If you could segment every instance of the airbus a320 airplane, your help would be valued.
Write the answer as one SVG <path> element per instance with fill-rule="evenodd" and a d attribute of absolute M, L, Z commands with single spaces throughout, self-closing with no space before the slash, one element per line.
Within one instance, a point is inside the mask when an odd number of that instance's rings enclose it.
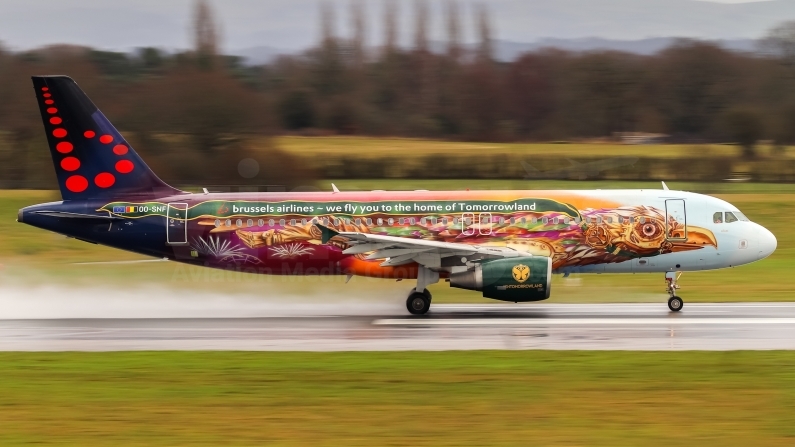
<path fill-rule="evenodd" d="M 774 251 L 778 242 L 770 231 L 748 220 L 735 206 L 716 198 L 687 192 L 664 190 L 372 192 L 245 193 L 187 193 L 171 187 L 159 179 L 71 78 L 63 76 L 36 76 L 33 81 L 63 200 L 20 209 L 17 221 L 77 239 L 198 266 L 274 275 L 354 275 L 398 279 L 417 279 L 405 303 L 410 314 L 426 314 L 432 302 L 428 286 L 446 278 L 451 287 L 481 291 L 484 297 L 513 302 L 540 301 L 549 298 L 552 273 L 664 273 L 671 311 L 681 311 L 684 302 L 677 296 L 679 272 L 733 267 L 763 259 Z"/>

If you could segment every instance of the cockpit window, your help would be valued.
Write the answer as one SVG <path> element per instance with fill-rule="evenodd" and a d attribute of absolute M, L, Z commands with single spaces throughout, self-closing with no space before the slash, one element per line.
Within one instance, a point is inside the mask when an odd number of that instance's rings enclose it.
<path fill-rule="evenodd" d="M 728 223 L 735 222 L 739 220 L 732 212 L 726 212 L 725 215 L 725 222 Z"/>
<path fill-rule="evenodd" d="M 744 214 L 738 211 L 734 211 L 736 212 L 733 212 L 740 221 L 746 221 L 746 222 L 750 221 Z"/>
<path fill-rule="evenodd" d="M 713 222 L 717 224 L 722 223 L 723 221 L 723 213 L 721 212 L 717 212 L 713 214 Z"/>

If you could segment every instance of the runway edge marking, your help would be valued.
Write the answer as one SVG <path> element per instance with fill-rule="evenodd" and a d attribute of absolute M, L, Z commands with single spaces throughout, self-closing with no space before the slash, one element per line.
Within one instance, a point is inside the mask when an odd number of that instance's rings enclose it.
<path fill-rule="evenodd" d="M 776 324 L 790 324 L 795 325 L 795 318 L 752 318 L 607 318 L 593 319 L 583 318 L 561 319 L 515 318 L 497 318 L 491 319 L 487 318 L 467 319 L 427 319 L 423 318 L 413 319 L 377 319 L 372 322 L 373 325 L 386 326 L 532 326 L 564 326 L 613 325 L 617 326 L 636 325 L 726 325 L 730 324 L 747 325 Z"/>

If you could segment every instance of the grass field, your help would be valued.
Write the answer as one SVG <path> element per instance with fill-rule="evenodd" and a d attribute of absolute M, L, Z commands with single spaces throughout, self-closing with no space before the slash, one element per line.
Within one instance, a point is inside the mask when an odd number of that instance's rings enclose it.
<path fill-rule="evenodd" d="M 559 352 L 498 351 L 426 353 L 249 353 L 234 352 L 0 353 L 0 445 L 161 446 L 171 445 L 380 446 L 540 445 L 549 446 L 597 445 L 612 446 L 791 446 L 795 440 L 795 354 L 788 352 Z"/>
<path fill-rule="evenodd" d="M 357 278 L 345 285 L 345 277 L 271 277 L 240 274 L 167 263 L 84 265 L 79 263 L 145 259 L 138 255 L 85 243 L 16 223 L 16 210 L 27 205 L 57 199 L 57 193 L 45 191 L 0 191 L 0 281 L 30 286 L 45 284 L 86 285 L 99 286 L 122 283 L 127 290 L 142 286 L 159 289 L 187 291 L 212 291 L 227 294 L 243 294 L 266 297 L 275 294 L 324 299 L 328 296 L 367 299 L 372 296 L 393 296 L 398 300 L 411 287 L 409 283 Z M 725 188 L 716 195 L 736 205 L 751 218 L 772 230 L 779 240 L 778 250 L 768 259 L 739 268 L 686 274 L 682 278 L 682 295 L 687 302 L 740 301 L 766 300 L 791 301 L 795 283 L 795 235 L 790 229 L 795 207 L 795 193 L 789 185 L 731 184 L 701 184 L 694 188 L 675 185 L 670 186 L 699 191 Z M 662 275 L 575 275 L 566 279 L 554 277 L 551 302 L 665 302 Z M 364 180 L 336 182 L 342 190 L 371 189 L 377 185 L 382 189 L 463 189 L 467 187 L 480 189 L 606 188 L 605 183 L 551 181 L 547 182 L 453 181 L 391 181 Z M 442 283 L 432 287 L 435 302 L 486 302 L 476 293 L 451 288 Z M 609 187 L 658 187 L 656 183 L 633 183 L 628 185 L 609 183 Z"/>
<path fill-rule="evenodd" d="M 549 155 L 554 154 L 561 157 L 613 157 L 618 156 L 676 158 L 686 156 L 700 156 L 709 155 L 734 157 L 741 154 L 740 146 L 709 144 L 687 145 L 661 144 L 657 145 L 630 145 L 611 143 L 602 144 L 586 143 L 498 143 L 464 142 L 400 138 L 383 138 L 343 136 L 335 137 L 314 137 L 282 136 L 275 139 L 276 146 L 295 155 L 308 157 L 336 155 L 341 156 L 366 157 L 381 157 L 391 155 L 398 155 L 410 158 L 420 156 L 439 154 L 479 155 L 485 152 L 491 154 Z M 769 154 L 773 148 L 763 145 L 758 147 L 759 154 L 763 156 Z"/>

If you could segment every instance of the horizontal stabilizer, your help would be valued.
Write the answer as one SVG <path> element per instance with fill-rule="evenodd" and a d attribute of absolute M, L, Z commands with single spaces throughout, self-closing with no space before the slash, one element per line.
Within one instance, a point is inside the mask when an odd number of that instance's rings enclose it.
<path fill-rule="evenodd" d="M 58 211 L 48 211 L 45 210 L 41 211 L 36 211 L 32 214 L 46 215 L 47 216 L 62 218 L 79 219 L 113 220 L 121 220 L 121 217 L 104 215 L 83 214 L 79 213 L 74 213 Z"/>

